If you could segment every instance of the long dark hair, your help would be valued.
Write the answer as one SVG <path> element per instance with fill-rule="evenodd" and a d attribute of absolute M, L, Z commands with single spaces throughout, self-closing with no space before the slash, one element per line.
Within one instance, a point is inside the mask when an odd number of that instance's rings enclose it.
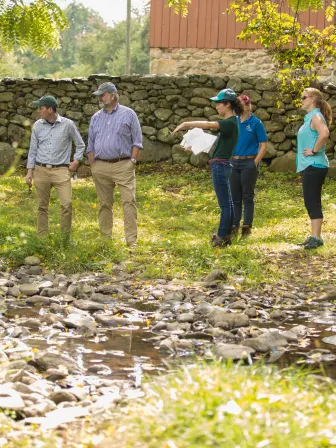
<path fill-rule="evenodd" d="M 221 102 L 224 104 L 229 104 L 231 108 L 235 113 L 238 116 L 242 114 L 243 110 L 243 106 L 241 102 L 240 102 L 238 98 L 234 99 L 236 100 L 225 101 L 227 100 Z"/>

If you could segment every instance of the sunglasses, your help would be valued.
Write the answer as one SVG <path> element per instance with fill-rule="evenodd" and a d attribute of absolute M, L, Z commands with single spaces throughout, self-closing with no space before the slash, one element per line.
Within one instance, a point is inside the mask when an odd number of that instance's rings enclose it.
<path fill-rule="evenodd" d="M 307 95 L 303 95 L 301 98 L 302 102 L 303 101 L 306 99 L 310 97 Z"/>

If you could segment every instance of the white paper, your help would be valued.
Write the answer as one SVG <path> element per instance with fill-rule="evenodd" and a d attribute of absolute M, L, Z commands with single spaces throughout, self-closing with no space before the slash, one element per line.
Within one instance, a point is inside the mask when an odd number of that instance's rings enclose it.
<path fill-rule="evenodd" d="M 202 152 L 208 153 L 218 137 L 210 134 L 204 133 L 203 129 L 197 128 L 193 128 L 195 129 L 190 130 L 185 134 L 181 144 L 184 148 L 191 148 L 192 152 L 196 155 Z"/>

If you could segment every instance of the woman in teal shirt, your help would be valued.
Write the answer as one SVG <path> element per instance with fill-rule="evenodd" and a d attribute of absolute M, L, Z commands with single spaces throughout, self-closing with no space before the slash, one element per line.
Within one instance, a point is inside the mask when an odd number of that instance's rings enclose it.
<path fill-rule="evenodd" d="M 297 172 L 302 174 L 302 179 L 304 202 L 311 221 L 312 234 L 306 240 L 302 245 L 307 249 L 314 249 L 323 245 L 323 240 L 321 237 L 321 231 L 323 219 L 321 196 L 322 189 L 328 170 L 329 164 L 328 159 L 325 153 L 325 144 L 329 137 L 329 132 L 328 128 L 331 124 L 332 120 L 332 111 L 330 105 L 324 100 L 320 91 L 314 88 L 308 88 L 304 90 L 302 97 L 302 109 L 308 113 L 304 118 L 304 123 L 299 130 L 297 138 Z"/>

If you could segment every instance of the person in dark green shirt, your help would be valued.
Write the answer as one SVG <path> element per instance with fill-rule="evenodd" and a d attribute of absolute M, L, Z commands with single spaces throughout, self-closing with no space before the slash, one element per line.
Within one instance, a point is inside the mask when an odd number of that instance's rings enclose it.
<path fill-rule="evenodd" d="M 175 128 L 174 133 L 189 128 L 195 128 L 219 130 L 218 137 L 215 143 L 214 148 L 211 152 L 209 162 L 211 167 L 213 184 L 221 211 L 220 221 L 217 233 L 213 235 L 211 242 L 213 246 L 225 247 L 231 244 L 231 233 L 233 222 L 234 212 L 229 180 L 232 170 L 230 159 L 238 140 L 239 134 L 239 128 L 236 115 L 241 115 L 243 108 L 234 91 L 228 88 L 220 91 L 217 96 L 210 98 L 211 101 L 215 102 L 217 111 L 223 118 L 222 120 L 210 122 L 204 121 L 184 122 Z"/>

